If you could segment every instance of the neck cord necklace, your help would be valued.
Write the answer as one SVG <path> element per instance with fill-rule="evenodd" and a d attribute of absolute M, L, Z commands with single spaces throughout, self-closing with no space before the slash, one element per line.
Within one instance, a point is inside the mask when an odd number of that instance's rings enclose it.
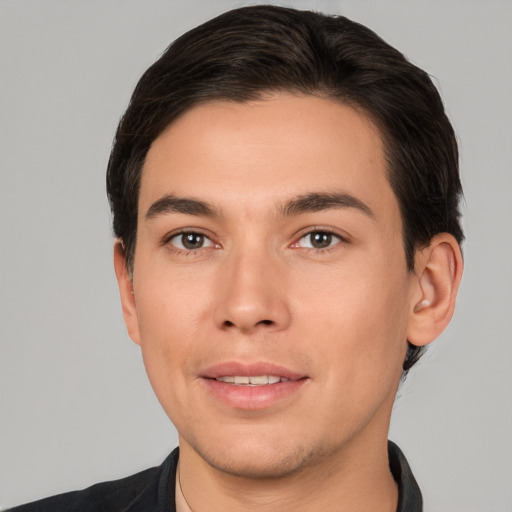
<path fill-rule="evenodd" d="M 190 505 L 189 504 L 185 496 L 182 488 L 181 479 L 180 465 L 178 461 L 177 473 L 179 490 L 182 500 L 181 500 L 188 510 L 178 511 L 181 512 L 194 512 Z"/>

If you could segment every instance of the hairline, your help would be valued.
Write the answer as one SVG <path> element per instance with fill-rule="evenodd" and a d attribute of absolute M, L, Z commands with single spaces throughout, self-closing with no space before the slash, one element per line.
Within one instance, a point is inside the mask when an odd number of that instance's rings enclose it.
<path fill-rule="evenodd" d="M 385 167 L 386 177 L 398 205 L 400 216 L 403 247 L 409 273 L 414 270 L 413 263 L 410 259 L 419 247 L 410 247 L 407 238 L 405 216 L 402 203 L 393 185 L 392 175 L 400 171 L 394 168 L 397 165 L 393 161 L 391 148 L 393 144 L 392 139 L 382 121 L 366 107 L 356 100 L 333 94 L 327 87 L 321 88 L 302 89 L 298 87 L 281 87 L 256 89 L 248 94 L 246 98 L 236 98 L 224 95 L 201 99 L 197 98 L 177 115 L 170 120 L 162 129 L 155 134 L 145 148 L 145 155 L 135 155 L 134 159 L 137 163 L 137 185 L 134 217 L 135 221 L 133 233 L 133 240 L 129 248 L 130 254 L 125 254 L 127 271 L 132 275 L 134 268 L 134 261 L 137 241 L 138 215 L 141 183 L 147 156 L 154 142 L 170 129 L 187 113 L 202 105 L 228 103 L 246 105 L 254 101 L 269 101 L 281 94 L 289 94 L 300 98 L 310 96 L 339 103 L 351 108 L 372 123 L 381 141 Z"/>

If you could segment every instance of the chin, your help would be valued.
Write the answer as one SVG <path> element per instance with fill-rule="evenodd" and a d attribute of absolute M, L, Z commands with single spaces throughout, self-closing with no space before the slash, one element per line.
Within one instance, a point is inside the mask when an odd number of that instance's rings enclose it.
<path fill-rule="evenodd" d="M 196 453 L 212 467 L 226 474 L 240 478 L 255 479 L 270 479 L 283 478 L 300 472 L 309 466 L 314 465 L 314 461 L 322 458 L 324 451 L 323 447 L 313 448 L 302 445 L 281 443 L 278 448 L 274 444 L 252 443 L 242 441 L 228 444 L 223 449 L 211 450 L 213 445 L 203 446 L 192 446 Z"/>

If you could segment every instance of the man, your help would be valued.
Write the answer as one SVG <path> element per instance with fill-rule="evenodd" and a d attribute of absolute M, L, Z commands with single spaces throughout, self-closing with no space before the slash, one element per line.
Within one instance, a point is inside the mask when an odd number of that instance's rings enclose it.
<path fill-rule="evenodd" d="M 161 466 L 118 481 L 44 500 L 15 510 L 211 511 L 222 510 L 422 511 L 421 494 L 403 454 L 387 437 L 392 406 L 400 380 L 451 320 L 462 269 L 458 202 L 461 194 L 455 137 L 439 96 L 429 77 L 369 30 L 344 18 L 262 5 L 230 11 L 180 37 L 142 77 L 118 129 L 109 164 L 107 182 L 116 238 L 114 258 L 125 321 L 131 338 L 140 346 L 149 378 L 161 404 L 179 432 L 179 446 Z"/>

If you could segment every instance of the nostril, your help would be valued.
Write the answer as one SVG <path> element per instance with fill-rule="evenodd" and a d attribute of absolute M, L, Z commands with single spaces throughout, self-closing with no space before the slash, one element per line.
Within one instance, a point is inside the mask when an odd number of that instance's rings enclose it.
<path fill-rule="evenodd" d="M 256 326 L 259 325 L 270 326 L 274 325 L 274 321 L 265 319 L 267 320 L 263 320 L 259 321 L 255 324 Z M 236 324 L 234 322 L 227 320 L 223 322 L 223 326 L 227 328 L 237 327 L 236 326 Z"/>

